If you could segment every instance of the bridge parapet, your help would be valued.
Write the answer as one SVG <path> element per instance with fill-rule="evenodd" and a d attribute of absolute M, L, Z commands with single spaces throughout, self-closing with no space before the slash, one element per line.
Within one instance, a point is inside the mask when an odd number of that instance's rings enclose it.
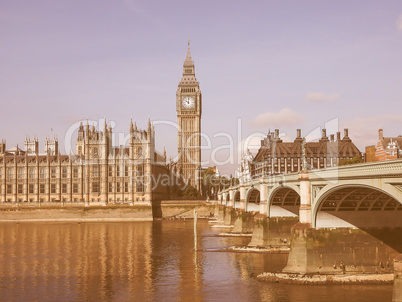
<path fill-rule="evenodd" d="M 314 228 L 316 224 L 317 213 L 324 199 L 328 200 L 327 196 L 338 190 L 349 187 L 363 187 L 367 188 L 367 193 L 370 193 L 369 189 L 377 190 L 402 203 L 402 159 L 384 161 L 326 168 L 306 171 L 309 180 L 304 182 L 304 192 L 309 192 L 303 199 L 303 208 L 306 209 L 308 199 L 310 200 L 311 210 L 311 222 Z M 222 190 L 222 195 L 226 193 L 232 192 L 231 199 L 233 199 L 236 191 L 240 191 L 240 196 L 239 209 L 247 209 L 247 199 L 251 192 L 257 190 L 260 192 L 260 213 L 271 217 L 271 204 L 276 197 L 276 206 L 284 206 L 284 202 L 280 203 L 279 198 L 283 200 L 287 197 L 287 205 L 292 200 L 288 199 L 296 194 L 301 195 L 301 186 L 302 182 L 300 178 L 301 173 L 289 173 L 289 174 L 266 176 L 252 179 L 245 183 Z M 284 211 L 278 211 L 278 207 L 276 207 L 274 216 L 283 215 Z M 306 211 L 303 210 L 304 216 L 303 221 L 309 221 L 306 215 Z M 293 193 L 288 195 L 290 189 Z M 358 206 L 354 211 L 358 211 Z M 343 210 L 352 210 L 344 208 Z M 281 192 L 278 196 L 277 192 Z"/>
<path fill-rule="evenodd" d="M 313 181 L 323 180 L 330 181 L 336 179 L 346 179 L 351 178 L 355 179 L 359 178 L 398 177 L 402 177 L 402 159 L 395 160 L 390 160 L 386 161 L 365 163 L 359 164 L 341 166 L 326 168 L 328 169 L 312 170 L 310 172 L 310 180 Z"/>

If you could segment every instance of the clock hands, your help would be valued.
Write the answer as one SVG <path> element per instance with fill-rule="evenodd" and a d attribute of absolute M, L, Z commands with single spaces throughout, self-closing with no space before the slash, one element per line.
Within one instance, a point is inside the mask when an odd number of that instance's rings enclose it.
<path fill-rule="evenodd" d="M 194 99 L 191 97 L 188 96 L 184 98 L 183 101 L 183 105 L 185 108 L 189 108 L 188 109 L 193 107 L 194 105 Z"/>

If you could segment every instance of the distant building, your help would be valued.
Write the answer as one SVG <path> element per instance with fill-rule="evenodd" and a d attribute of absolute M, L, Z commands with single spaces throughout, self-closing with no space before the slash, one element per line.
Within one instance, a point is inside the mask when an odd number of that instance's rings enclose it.
<path fill-rule="evenodd" d="M 378 143 L 374 146 L 370 146 L 366 147 L 366 162 L 379 161 L 401 158 L 402 156 L 402 136 L 400 135 L 397 137 L 384 137 L 383 133 L 383 129 L 379 129 L 378 134 Z"/>
<path fill-rule="evenodd" d="M 266 138 L 261 141 L 261 146 L 257 154 L 251 162 L 247 153 L 242 163 L 243 177 L 247 181 L 248 177 L 256 177 L 266 175 L 272 175 L 302 171 L 302 151 L 303 140 L 300 129 L 297 130 L 297 138 L 292 142 L 283 142 L 279 135 L 279 129 L 276 129 L 274 133 L 269 132 Z M 342 139 L 339 131 L 336 136 L 333 134 L 328 138 L 326 134 L 326 129 L 322 129 L 322 138 L 317 142 L 309 142 L 305 143 L 307 169 L 319 169 L 336 166 L 343 160 L 351 159 L 357 156 L 361 157 L 361 153 L 348 136 L 348 129 L 344 129 L 344 135 Z M 247 169 L 248 165 L 250 170 L 250 176 L 247 176 Z"/>
<path fill-rule="evenodd" d="M 254 158 L 249 149 L 247 149 L 247 151 L 242 155 L 241 164 L 239 168 L 237 169 L 236 174 L 238 178 L 240 183 L 245 183 L 251 180 L 252 178 L 252 173 L 251 175 L 253 163 Z"/>
<path fill-rule="evenodd" d="M 375 154 L 376 146 L 374 145 L 370 146 L 367 146 L 365 149 L 365 156 L 364 161 L 367 162 L 372 162 L 376 161 Z"/>
<path fill-rule="evenodd" d="M 112 129 L 105 124 L 102 131 L 97 131 L 94 126 L 80 124 L 76 146 L 77 150 L 76 155 L 60 155 L 58 148 L 58 142 L 56 138 L 52 139 L 46 138 L 45 143 L 45 154 L 39 154 L 38 142 L 37 138 L 25 140 L 25 150 L 21 150 L 18 146 L 7 151 L 4 139 L 0 145 L 0 202 L 50 202 L 54 201 L 75 202 L 99 202 L 106 203 L 110 202 L 147 203 L 169 197 L 170 190 L 175 181 L 176 169 L 166 164 L 166 154 L 160 155 L 155 150 L 155 134 L 153 125 L 149 122 L 147 130 L 139 130 L 131 121 L 129 130 L 130 134 L 128 146 L 112 147 Z"/>
<path fill-rule="evenodd" d="M 202 167 L 201 169 L 201 173 L 203 173 L 208 170 L 213 172 L 214 173 L 213 176 L 215 177 L 219 177 L 221 176 L 217 166 L 211 166 L 209 167 Z"/>

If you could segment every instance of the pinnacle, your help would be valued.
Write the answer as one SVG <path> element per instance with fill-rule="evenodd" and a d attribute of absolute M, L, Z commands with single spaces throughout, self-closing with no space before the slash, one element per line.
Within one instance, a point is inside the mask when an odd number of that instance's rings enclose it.
<path fill-rule="evenodd" d="M 183 66 L 194 66 L 194 63 L 191 56 L 190 49 L 190 41 L 188 41 L 188 46 L 187 55 L 184 63 Z"/>

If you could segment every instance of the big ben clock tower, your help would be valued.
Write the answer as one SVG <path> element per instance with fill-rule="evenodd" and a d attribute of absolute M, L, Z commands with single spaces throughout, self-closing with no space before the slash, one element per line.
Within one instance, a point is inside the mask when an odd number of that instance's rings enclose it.
<path fill-rule="evenodd" d="M 178 123 L 178 162 L 179 166 L 182 170 L 183 175 L 190 185 L 194 186 L 200 193 L 201 189 L 201 134 L 200 136 L 201 126 L 202 96 L 198 82 L 195 76 L 195 70 L 194 63 L 191 57 L 190 50 L 190 42 L 188 42 L 187 56 L 183 65 L 183 75 L 178 87 L 176 94 L 176 107 Z"/>

